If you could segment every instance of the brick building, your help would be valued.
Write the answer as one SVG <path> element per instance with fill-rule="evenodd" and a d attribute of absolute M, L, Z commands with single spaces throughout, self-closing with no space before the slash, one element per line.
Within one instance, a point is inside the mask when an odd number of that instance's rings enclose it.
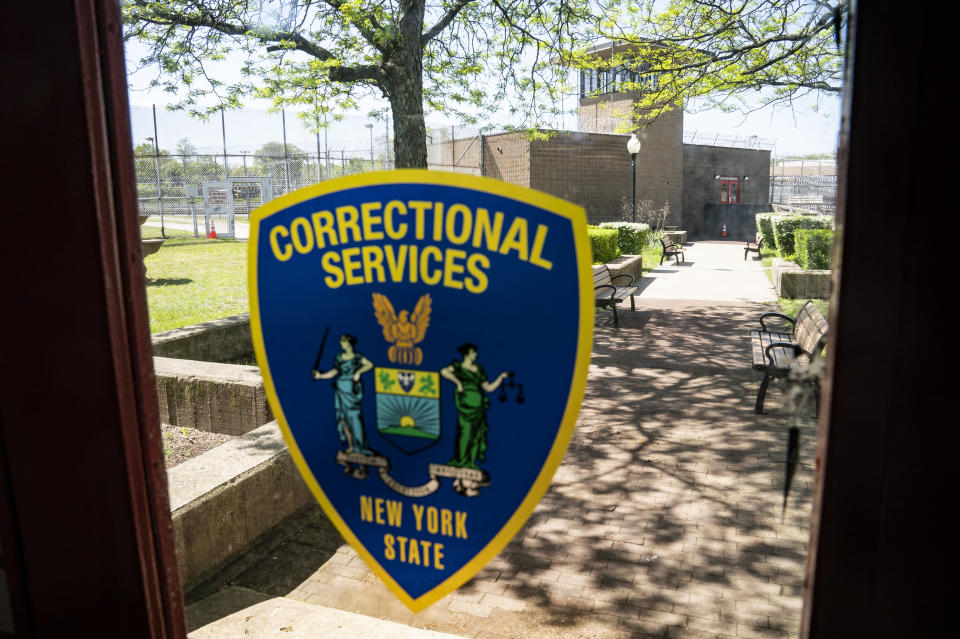
<path fill-rule="evenodd" d="M 623 81 L 655 88 L 658 78 L 641 64 L 635 70 L 622 67 L 581 71 L 578 131 L 548 131 L 548 139 L 532 139 L 524 132 L 501 133 L 453 140 L 430 146 L 428 158 L 431 168 L 468 172 L 538 189 L 585 207 L 590 223 L 630 219 L 632 199 L 631 158 L 625 146 L 630 134 L 614 133 L 631 113 L 639 92 L 617 90 Z M 690 239 L 716 237 L 725 223 L 730 237 L 753 239 L 753 214 L 769 208 L 770 151 L 683 143 L 683 111 L 679 108 L 662 115 L 636 134 L 643 144 L 636 163 L 637 202 L 649 201 L 655 209 L 670 204 L 668 223 L 688 230 Z M 608 44 L 593 49 L 601 57 L 620 52 Z"/>

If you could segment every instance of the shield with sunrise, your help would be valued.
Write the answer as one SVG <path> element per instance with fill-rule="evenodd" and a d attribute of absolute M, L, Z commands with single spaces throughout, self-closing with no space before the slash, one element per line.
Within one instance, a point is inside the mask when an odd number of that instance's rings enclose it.
<path fill-rule="evenodd" d="M 332 522 L 377 575 L 411 610 L 420 610 L 463 584 L 500 551 L 524 523 L 550 483 L 571 436 L 584 389 L 591 342 L 593 307 L 590 255 L 583 209 L 546 194 L 486 178 L 418 170 L 400 170 L 331 180 L 272 201 L 252 214 L 248 261 L 252 336 L 271 406 L 301 474 Z"/>

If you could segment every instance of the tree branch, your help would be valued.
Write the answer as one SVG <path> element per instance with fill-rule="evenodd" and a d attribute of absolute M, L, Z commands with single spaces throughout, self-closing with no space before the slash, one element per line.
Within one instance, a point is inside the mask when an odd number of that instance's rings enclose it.
<path fill-rule="evenodd" d="M 458 0 L 458 2 L 448 10 L 446 14 L 431 28 L 421 36 L 421 44 L 425 45 L 431 40 L 441 33 L 452 21 L 461 10 L 465 6 L 473 0 Z"/>
<path fill-rule="evenodd" d="M 370 81 L 382 89 L 382 85 L 386 78 L 382 69 L 376 65 L 361 65 L 352 67 L 342 66 L 333 67 L 329 69 L 328 76 L 333 81 L 348 83 L 362 81 Z"/>
<path fill-rule="evenodd" d="M 239 36 L 253 36 L 265 44 L 271 42 L 292 42 L 294 47 L 272 46 L 267 50 L 291 48 L 302 51 L 320 60 L 327 60 L 333 57 L 332 53 L 295 32 L 268 28 L 264 25 L 252 26 L 243 22 L 234 23 L 218 19 L 210 13 L 202 12 L 197 15 L 173 11 L 157 3 L 148 3 L 140 0 L 134 3 L 141 11 L 132 12 L 130 16 L 134 20 L 158 25 L 183 26 L 198 28 L 208 28 L 226 35 Z"/>
<path fill-rule="evenodd" d="M 350 18 L 350 22 L 360 33 L 363 38 L 372 46 L 384 54 L 389 54 L 391 47 L 387 44 L 387 40 L 383 37 L 384 29 L 373 13 L 368 13 L 363 16 L 369 23 L 370 27 L 364 24 L 363 20 L 357 20 Z M 336 10 L 342 12 L 344 3 L 340 0 L 323 0 L 327 5 Z M 379 32 L 381 37 L 377 37 Z"/>

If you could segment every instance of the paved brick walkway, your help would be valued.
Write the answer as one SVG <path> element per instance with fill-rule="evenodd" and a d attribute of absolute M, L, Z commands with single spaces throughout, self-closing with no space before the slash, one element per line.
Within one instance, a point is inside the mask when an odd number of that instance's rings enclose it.
<path fill-rule="evenodd" d="M 792 637 L 798 634 L 809 519 L 815 427 L 810 419 L 790 418 L 779 390 L 772 389 L 765 416 L 752 412 L 757 383 L 749 367 L 748 329 L 770 305 L 748 302 L 649 299 L 642 295 L 636 312 L 621 312 L 621 329 L 597 326 L 586 398 L 572 443 L 551 488 L 525 527 L 497 558 L 460 590 L 416 616 L 405 609 L 340 539 L 318 509 L 305 519 L 291 537 L 231 583 L 257 593 L 352 611 L 417 627 L 478 638 L 749 637 Z M 801 461 L 785 512 L 782 493 L 788 425 L 801 426 Z M 190 612 L 195 627 L 206 621 L 201 603 Z M 742 248 L 729 244 L 726 259 L 742 258 Z M 703 259 L 691 245 L 687 259 Z"/>

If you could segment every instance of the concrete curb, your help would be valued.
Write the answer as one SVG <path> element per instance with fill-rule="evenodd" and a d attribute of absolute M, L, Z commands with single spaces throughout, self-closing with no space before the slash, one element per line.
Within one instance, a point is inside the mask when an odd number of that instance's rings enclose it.
<path fill-rule="evenodd" d="M 242 435 L 272 420 L 272 413 L 266 397 L 262 376 L 256 367 L 183 359 L 154 357 L 154 365 L 161 422 L 172 425 L 195 428 L 217 433 Z"/>
<path fill-rule="evenodd" d="M 176 549 L 184 588 L 188 590 L 236 557 L 279 522 L 313 500 L 290 456 L 276 421 L 265 425 L 168 470 L 168 481 Z"/>
<path fill-rule="evenodd" d="M 249 320 L 249 314 L 242 314 L 152 334 L 153 354 L 160 357 L 219 362 L 235 361 L 249 356 L 253 351 Z"/>
<path fill-rule="evenodd" d="M 195 620 L 208 617 L 216 620 L 195 630 L 188 635 L 192 639 L 233 639 L 237 637 L 282 637 L 293 639 L 459 639 L 456 635 L 415 628 L 401 624 L 347 611 L 300 602 L 280 597 L 264 599 L 262 593 L 238 587 L 230 587 L 189 608 L 187 618 Z"/>

